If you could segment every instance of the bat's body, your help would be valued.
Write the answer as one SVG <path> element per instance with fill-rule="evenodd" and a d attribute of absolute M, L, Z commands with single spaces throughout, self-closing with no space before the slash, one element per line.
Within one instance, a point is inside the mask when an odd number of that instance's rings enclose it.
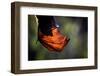
<path fill-rule="evenodd" d="M 68 38 L 62 35 L 58 29 L 58 25 L 57 25 L 54 17 L 52 16 L 37 16 L 39 25 L 38 28 L 38 39 L 44 47 L 46 47 L 48 50 L 53 51 L 61 52 L 67 44 L 68 44 L 69 40 Z"/>

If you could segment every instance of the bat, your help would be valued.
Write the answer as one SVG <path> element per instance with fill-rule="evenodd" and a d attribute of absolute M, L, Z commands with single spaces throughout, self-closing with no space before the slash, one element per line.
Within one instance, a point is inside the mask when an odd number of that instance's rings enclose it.
<path fill-rule="evenodd" d="M 63 36 L 60 32 L 58 28 L 59 26 L 56 22 L 55 17 L 53 16 L 37 16 L 39 25 L 38 26 L 38 39 L 42 45 L 50 51 L 54 51 L 59 52 L 63 51 L 64 48 L 68 43 L 70 39 L 66 36 Z"/>

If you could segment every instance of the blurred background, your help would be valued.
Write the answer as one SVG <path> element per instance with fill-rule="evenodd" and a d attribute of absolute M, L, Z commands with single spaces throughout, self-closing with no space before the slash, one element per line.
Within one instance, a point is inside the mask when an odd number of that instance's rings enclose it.
<path fill-rule="evenodd" d="M 88 42 L 87 44 L 88 40 L 88 18 L 86 17 L 70 17 L 58 16 L 54 16 L 56 20 L 57 24 L 61 27 L 58 28 L 60 31 L 64 36 L 68 36 L 70 39 L 70 40 L 67 46 L 65 46 L 64 50 L 62 52 L 58 52 L 48 51 L 48 49 L 43 46 L 38 40 L 38 23 L 39 25 L 37 17 L 34 15 L 28 15 L 28 59 L 29 61 L 34 60 L 43 60 L 58 59 L 72 59 L 87 58 L 88 56 Z"/>

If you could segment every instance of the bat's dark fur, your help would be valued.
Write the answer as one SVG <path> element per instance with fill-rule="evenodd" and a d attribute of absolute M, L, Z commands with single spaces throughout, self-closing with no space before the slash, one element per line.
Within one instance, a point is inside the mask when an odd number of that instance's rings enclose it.
<path fill-rule="evenodd" d="M 38 30 L 42 32 L 43 34 L 48 35 L 52 35 L 51 27 L 52 28 L 53 27 L 57 27 L 55 26 L 56 24 L 56 23 L 53 16 L 37 16 L 39 25 Z"/>

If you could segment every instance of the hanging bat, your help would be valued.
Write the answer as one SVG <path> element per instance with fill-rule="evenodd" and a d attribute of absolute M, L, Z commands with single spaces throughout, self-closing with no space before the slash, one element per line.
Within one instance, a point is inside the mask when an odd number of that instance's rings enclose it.
<path fill-rule="evenodd" d="M 59 52 L 63 51 L 64 48 L 68 43 L 70 39 L 67 37 L 62 35 L 59 30 L 58 27 L 59 27 L 58 24 L 57 24 L 54 16 L 37 16 L 39 25 L 38 26 L 38 39 L 42 45 L 50 51 L 54 51 Z"/>

